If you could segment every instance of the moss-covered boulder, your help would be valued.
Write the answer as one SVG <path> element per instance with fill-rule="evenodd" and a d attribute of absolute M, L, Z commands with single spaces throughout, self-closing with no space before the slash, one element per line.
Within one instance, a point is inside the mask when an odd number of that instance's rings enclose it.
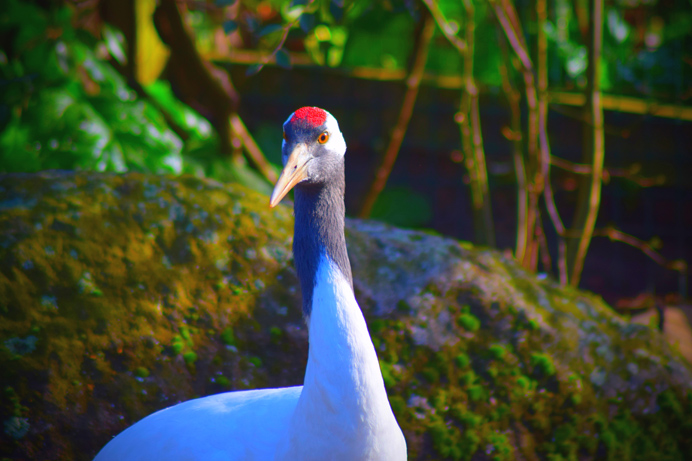
<path fill-rule="evenodd" d="M 113 435 L 147 414 L 186 399 L 228 390 L 301 384 L 307 355 L 307 332 L 301 320 L 299 290 L 291 255 L 292 220 L 290 207 L 269 210 L 266 198 L 243 188 L 192 178 L 52 172 L 38 175 L 0 175 L 0 418 L 0 459 L 90 459 Z M 626 322 L 594 295 L 565 288 L 527 273 L 501 254 L 425 233 L 401 230 L 371 222 L 349 221 L 347 233 L 357 296 L 366 315 L 394 409 L 407 437 L 411 459 L 692 459 L 692 372 L 655 330 Z"/>

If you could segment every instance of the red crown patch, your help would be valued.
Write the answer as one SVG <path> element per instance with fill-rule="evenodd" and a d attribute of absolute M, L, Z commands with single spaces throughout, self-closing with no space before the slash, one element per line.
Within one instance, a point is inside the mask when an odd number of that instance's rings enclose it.
<path fill-rule="evenodd" d="M 291 122 L 301 121 L 313 127 L 317 127 L 323 125 L 327 118 L 327 113 L 322 109 L 315 107 L 302 107 L 294 112 Z"/>

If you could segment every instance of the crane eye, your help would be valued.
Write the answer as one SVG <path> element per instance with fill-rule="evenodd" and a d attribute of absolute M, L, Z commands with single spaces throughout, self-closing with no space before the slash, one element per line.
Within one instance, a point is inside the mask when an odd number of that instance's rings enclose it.
<path fill-rule="evenodd" d="M 287 141 L 287 136 L 285 132 L 283 132 L 283 140 L 286 141 Z"/>
<path fill-rule="evenodd" d="M 329 133 L 325 131 L 318 137 L 318 141 L 320 144 L 324 144 L 328 141 L 329 137 Z"/>

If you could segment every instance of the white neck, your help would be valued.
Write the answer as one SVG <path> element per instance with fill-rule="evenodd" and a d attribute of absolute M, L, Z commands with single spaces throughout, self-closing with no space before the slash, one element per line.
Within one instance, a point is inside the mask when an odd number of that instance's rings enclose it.
<path fill-rule="evenodd" d="M 386 393 L 376 353 L 363 316 L 349 283 L 335 263 L 323 255 L 318 265 L 312 301 L 312 310 L 309 322 L 309 355 L 304 386 L 285 441 L 280 445 L 277 459 L 405 459 L 405 442 L 391 410 Z"/>

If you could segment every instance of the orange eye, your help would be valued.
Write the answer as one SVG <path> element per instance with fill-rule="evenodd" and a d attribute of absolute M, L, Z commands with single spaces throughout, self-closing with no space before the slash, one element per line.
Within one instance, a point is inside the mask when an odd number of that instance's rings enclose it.
<path fill-rule="evenodd" d="M 283 140 L 286 141 L 287 141 L 287 137 L 285 132 L 283 132 Z"/>
<path fill-rule="evenodd" d="M 325 131 L 318 137 L 318 141 L 320 144 L 324 144 L 328 141 L 329 137 L 329 133 Z"/>

